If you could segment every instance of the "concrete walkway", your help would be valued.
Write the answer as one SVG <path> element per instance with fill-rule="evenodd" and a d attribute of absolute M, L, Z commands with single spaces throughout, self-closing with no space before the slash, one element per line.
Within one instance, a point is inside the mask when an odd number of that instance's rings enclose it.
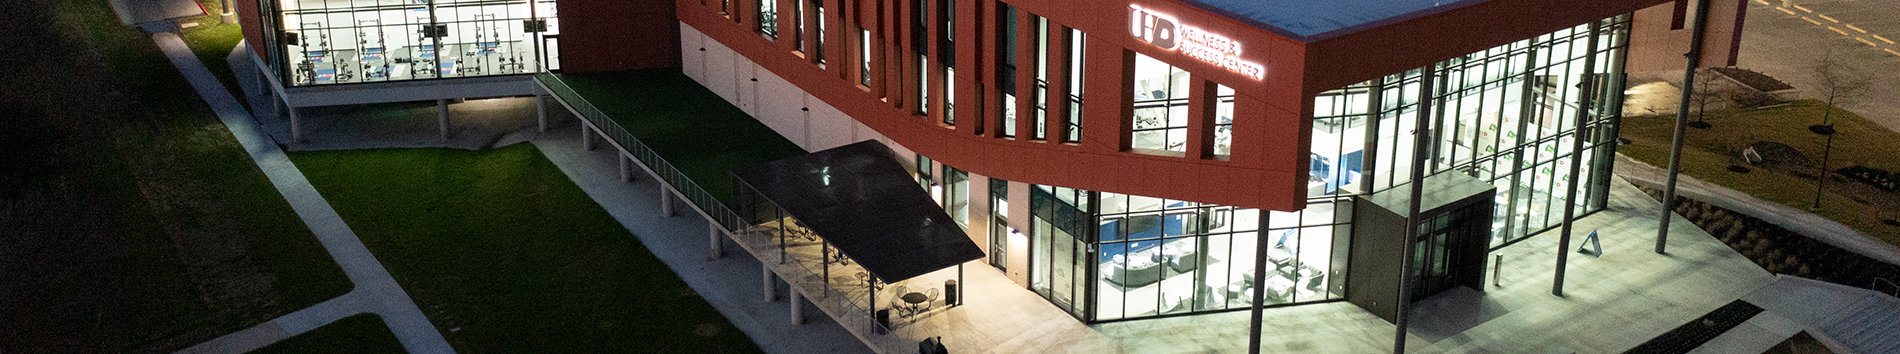
<path fill-rule="evenodd" d="M 1764 200 L 1726 187 L 1703 181 L 1687 175 L 1680 175 L 1678 182 L 1678 195 L 1706 202 L 1764 220 L 1813 239 L 1887 263 L 1900 265 L 1900 248 L 1842 224 L 1803 210 Z M 1620 154 L 1616 158 L 1615 173 L 1633 183 L 1659 189 L 1666 181 L 1666 170 L 1630 159 Z"/>
<path fill-rule="evenodd" d="M 1868 290 L 1780 274 L 1774 282 L 1740 299 L 1765 309 L 1761 313 L 1690 352 L 1692 353 L 1762 353 L 1803 330 L 1837 352 L 1889 353 L 1900 349 L 1900 339 L 1890 334 L 1900 332 L 1900 320 L 1893 317 L 1900 312 L 1900 299 Z"/>
<path fill-rule="evenodd" d="M 206 15 L 205 10 L 196 2 L 192 0 L 107 0 L 108 4 L 115 12 L 122 24 L 130 26 L 176 19 L 194 17 Z"/>
<path fill-rule="evenodd" d="M 181 353 L 238 353 L 247 352 L 313 329 L 350 315 L 367 312 L 380 315 L 410 353 L 454 353 L 446 340 L 332 208 L 279 148 L 261 135 L 249 114 L 196 57 L 176 33 L 161 32 L 151 35 L 159 47 L 205 100 L 313 232 L 355 285 L 354 289 L 348 294 L 235 333 L 185 349 Z"/>

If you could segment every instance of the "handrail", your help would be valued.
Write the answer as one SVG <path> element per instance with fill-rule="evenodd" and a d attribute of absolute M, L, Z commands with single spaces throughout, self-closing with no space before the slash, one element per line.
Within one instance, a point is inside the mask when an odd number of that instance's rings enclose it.
<path fill-rule="evenodd" d="M 1897 284 L 1893 281 L 1884 278 L 1876 277 L 1870 283 L 1869 289 L 1884 294 L 1890 294 L 1896 297 L 1900 297 L 1900 284 Z M 1884 291 L 1879 290 L 1878 285 L 1884 282 L 1890 287 L 1895 289 L 1893 293 L 1889 293 Z"/>
<path fill-rule="evenodd" d="M 550 94 L 600 131 L 606 137 L 688 202 L 688 206 L 705 216 L 742 246 L 748 249 L 768 247 L 785 248 L 737 213 L 728 205 L 718 200 L 640 141 L 624 128 L 576 92 L 556 75 L 543 72 L 535 74 L 535 81 Z M 833 320 L 860 333 L 869 344 L 889 351 L 913 347 L 923 336 L 915 326 L 885 327 L 875 321 L 876 304 L 860 303 L 830 282 L 822 279 L 823 269 L 834 266 L 826 262 L 780 256 L 780 252 L 758 252 L 753 253 L 766 265 L 781 264 L 775 270 L 788 273 L 780 275 L 790 286 L 816 290 L 820 298 L 807 298 L 822 310 L 832 313 Z"/>
<path fill-rule="evenodd" d="M 718 225 L 726 234 L 731 235 L 747 227 L 746 222 L 728 206 L 717 199 L 663 158 L 658 153 L 642 143 L 627 130 L 576 92 L 557 75 L 547 72 L 541 72 L 534 75 L 536 82 L 583 119 L 589 122 L 611 141 L 618 146 L 661 180 L 692 208 Z"/>

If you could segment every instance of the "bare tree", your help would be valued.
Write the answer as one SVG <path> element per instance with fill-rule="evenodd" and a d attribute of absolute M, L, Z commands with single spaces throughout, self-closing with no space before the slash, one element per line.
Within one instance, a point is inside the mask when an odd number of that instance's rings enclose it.
<path fill-rule="evenodd" d="M 1843 59 L 1829 51 L 1821 59 L 1808 67 L 1809 74 L 1816 84 L 1815 90 L 1821 97 L 1826 105 L 1826 110 L 1823 116 L 1823 125 L 1830 124 L 1832 112 L 1840 105 L 1856 101 L 1864 96 L 1871 85 L 1871 79 L 1852 73 Z"/>
<path fill-rule="evenodd" d="M 1809 127 L 1811 131 L 1824 136 L 1826 140 L 1821 164 L 1818 174 L 1815 201 L 1809 210 L 1819 210 L 1826 180 L 1830 177 L 1831 172 L 1828 168 L 1833 136 L 1836 132 L 1830 118 L 1837 105 L 1860 99 L 1871 85 L 1871 80 L 1850 72 L 1845 63 L 1831 51 L 1823 55 L 1821 59 L 1809 67 L 1810 74 L 1816 81 L 1818 93 L 1822 96 L 1826 104 L 1822 123 Z"/>
<path fill-rule="evenodd" d="M 1707 129 L 1711 125 L 1705 122 L 1705 117 L 1708 113 L 1708 105 L 1718 102 L 1726 97 L 1724 89 L 1715 87 L 1722 76 L 1711 68 L 1701 68 L 1694 75 L 1694 85 L 1690 99 L 1698 105 L 1696 121 L 1687 125 L 1700 129 Z"/>

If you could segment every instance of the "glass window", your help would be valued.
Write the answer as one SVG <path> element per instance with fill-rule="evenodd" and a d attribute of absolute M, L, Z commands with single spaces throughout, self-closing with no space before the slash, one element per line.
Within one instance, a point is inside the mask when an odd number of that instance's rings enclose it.
<path fill-rule="evenodd" d="M 990 215 L 992 216 L 990 234 L 990 261 L 991 265 L 1001 270 L 1007 270 L 1008 240 L 1014 236 L 1015 230 L 1008 226 L 1007 215 L 1009 209 L 1007 199 L 1008 181 L 991 177 L 989 184 L 991 203 Z"/>
<path fill-rule="evenodd" d="M 1217 89 L 1216 117 L 1215 126 L 1215 144 L 1213 150 L 1215 156 L 1226 156 L 1231 155 L 1233 139 L 1233 124 L 1234 120 L 1235 90 L 1225 85 L 1219 85 Z"/>
<path fill-rule="evenodd" d="M 551 67 L 550 60 L 559 56 L 548 52 L 559 29 L 553 1 L 525 1 L 510 3 L 474 1 L 440 1 L 429 4 L 358 2 L 283 1 L 278 3 L 279 16 L 274 18 L 285 33 L 281 40 L 269 41 L 281 46 L 282 53 L 273 64 L 292 86 L 316 85 L 531 73 Z"/>
<path fill-rule="evenodd" d="M 872 48 L 871 35 L 869 31 L 861 28 L 859 30 L 860 55 L 861 69 L 861 79 L 860 84 L 868 86 L 872 83 L 872 73 L 871 69 L 872 63 Z"/>
<path fill-rule="evenodd" d="M 1046 139 L 1047 134 L 1046 121 L 1047 123 L 1048 79 L 1049 45 L 1048 41 L 1050 25 L 1048 19 L 1038 16 L 1032 16 L 1034 20 L 1034 27 L 1035 31 L 1031 40 L 1035 49 L 1033 64 L 1035 73 L 1034 88 L 1032 99 L 1035 111 L 1032 120 L 1032 126 L 1031 139 L 1040 140 Z"/>
<path fill-rule="evenodd" d="M 1134 80 L 1132 146 L 1137 152 L 1152 153 L 1185 152 L 1187 140 L 1187 109 L 1189 97 L 1189 76 L 1187 72 L 1142 54 L 1136 54 Z"/>
<path fill-rule="evenodd" d="M 1253 302 L 1254 289 L 1261 289 L 1268 304 L 1326 300 L 1328 272 L 1343 272 L 1345 264 L 1331 265 L 1337 243 L 1330 224 L 1307 227 L 1312 233 L 1303 236 L 1298 227 L 1258 232 L 1264 214 L 1259 210 L 1100 192 L 1101 213 L 1095 222 L 1101 252 L 1095 263 L 1100 279 L 1095 290 L 1096 320 L 1105 320 L 1245 308 Z M 1253 269 L 1258 242 L 1269 242 L 1267 273 L 1257 273 Z M 1305 256 L 1301 247 L 1307 244 L 1325 244 L 1308 248 L 1318 253 Z M 1296 211 L 1285 219 L 1296 225 L 1301 221 Z M 1317 278 L 1320 286 L 1308 288 Z"/>
<path fill-rule="evenodd" d="M 955 222 L 967 230 L 969 225 L 968 218 L 969 190 L 968 173 L 945 165 L 945 186 L 944 191 L 946 195 L 942 198 L 945 202 L 945 209 Z"/>
<path fill-rule="evenodd" d="M 776 39 L 778 26 L 777 21 L 777 1 L 773 0 L 765 0 L 763 1 L 758 1 L 758 11 L 759 17 L 758 30 L 766 39 Z"/>
<path fill-rule="evenodd" d="M 1075 29 L 1068 29 L 1070 42 L 1065 54 L 1069 61 L 1067 69 L 1069 87 L 1068 98 L 1068 112 L 1066 133 L 1064 137 L 1064 142 L 1080 142 L 1082 132 L 1083 102 L 1082 93 L 1085 86 L 1084 74 L 1086 51 L 1084 50 L 1086 41 L 1085 34 Z"/>
<path fill-rule="evenodd" d="M 1018 43 L 1016 26 L 1017 14 L 1014 8 L 1008 4 L 998 3 L 997 9 L 1001 20 L 997 24 L 1000 28 L 996 32 L 1000 38 L 995 42 L 1000 44 L 1000 48 L 995 52 L 999 55 L 996 86 L 1002 94 L 1001 102 L 1003 111 L 999 133 L 1001 137 L 1013 139 L 1017 135 L 1016 120 L 1017 115 L 1016 108 L 1016 84 Z"/>

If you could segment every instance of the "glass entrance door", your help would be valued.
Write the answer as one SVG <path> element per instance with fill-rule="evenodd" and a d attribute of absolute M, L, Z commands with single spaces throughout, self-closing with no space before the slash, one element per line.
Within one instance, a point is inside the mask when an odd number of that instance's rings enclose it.
<path fill-rule="evenodd" d="M 1490 226 L 1489 219 L 1472 219 L 1471 207 L 1464 207 L 1425 218 L 1419 227 L 1419 236 L 1414 241 L 1414 254 L 1412 274 L 1415 280 L 1412 301 L 1424 299 L 1457 286 L 1462 274 L 1458 274 L 1459 270 L 1466 268 L 1463 263 L 1468 259 L 1466 243 L 1484 239 L 1479 233 Z"/>

